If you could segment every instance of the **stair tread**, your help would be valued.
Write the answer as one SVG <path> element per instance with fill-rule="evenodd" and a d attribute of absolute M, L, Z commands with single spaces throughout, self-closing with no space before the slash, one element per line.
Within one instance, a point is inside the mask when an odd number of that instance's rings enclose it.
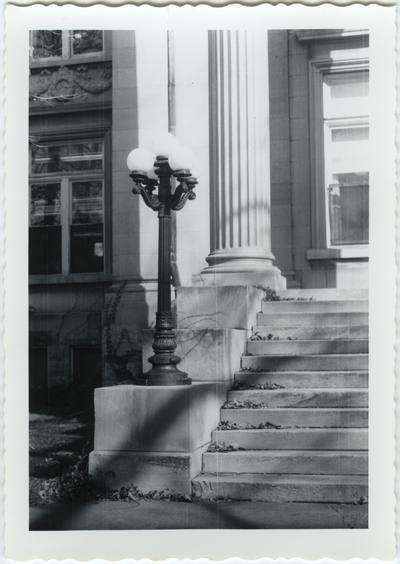
<path fill-rule="evenodd" d="M 229 481 L 239 483 L 243 482 L 248 483 L 287 483 L 322 484 L 341 484 L 346 485 L 351 484 L 365 484 L 368 480 L 368 475 L 351 475 L 347 474 L 343 475 L 299 474 L 261 474 L 243 473 L 239 474 L 233 473 L 220 473 L 216 474 L 208 473 L 197 475 L 192 481 L 202 481 L 207 480 L 213 482 L 223 481 L 224 477 L 229 478 Z"/>
<path fill-rule="evenodd" d="M 300 450 L 293 449 L 279 450 L 274 449 L 256 450 L 249 450 L 240 450 L 228 452 L 205 452 L 204 454 L 208 456 L 213 456 L 217 455 L 227 457 L 232 457 L 236 456 L 243 457 L 267 456 L 270 455 L 278 457 L 293 456 L 310 456 L 321 457 L 326 456 L 334 458 L 338 456 L 367 456 L 367 451 L 353 450 L 337 450 L 333 451 L 331 450 Z"/>
<path fill-rule="evenodd" d="M 313 357 L 311 358 L 321 357 L 325 357 L 323 358 L 330 357 L 334 358 L 341 357 L 368 357 L 368 353 L 341 353 L 335 354 L 329 353 L 327 354 L 298 354 L 294 355 L 284 354 L 280 355 L 274 354 L 263 355 L 261 354 L 245 354 L 241 356 L 245 358 L 249 357 L 249 358 L 261 356 L 267 356 L 271 358 L 271 359 L 277 357 L 281 358 L 283 356 L 287 356 L 291 358 L 297 357 L 298 358 L 306 358 Z"/>
<path fill-rule="evenodd" d="M 350 343 L 354 342 L 358 345 L 364 341 L 368 344 L 369 340 L 365 338 L 359 339 L 253 339 L 249 338 L 249 343 L 264 343 L 269 344 L 274 343 L 301 343 L 302 345 L 319 343 Z M 350 353 L 353 354 L 358 354 L 356 353 Z"/>
<path fill-rule="evenodd" d="M 283 375 L 287 376 L 291 374 L 296 375 L 304 377 L 308 370 L 298 370 L 282 371 L 277 370 L 273 371 L 262 370 L 258 371 L 242 370 L 235 372 L 235 376 L 246 375 L 253 375 L 257 376 L 268 375 L 268 376 L 275 375 Z M 342 374 L 345 372 L 347 376 L 354 374 L 358 374 L 367 375 L 370 371 L 367 369 L 360 369 L 354 370 L 355 369 L 347 371 L 341 370 L 309 370 L 310 373 L 314 376 L 319 374 L 324 375 L 337 375 Z"/>
<path fill-rule="evenodd" d="M 253 433 L 266 434 L 305 434 L 303 433 L 315 434 L 319 433 L 332 434 L 344 433 L 349 434 L 368 434 L 368 428 L 321 428 L 290 428 L 268 429 L 243 429 L 221 430 L 215 430 L 211 433 L 229 434 L 227 433 L 240 433 L 249 434 Z"/>
<path fill-rule="evenodd" d="M 298 412 L 302 411 L 307 412 L 315 411 L 322 412 L 326 411 L 327 412 L 355 411 L 360 412 L 367 412 L 369 408 L 365 407 L 301 407 L 297 408 L 285 407 L 268 407 L 246 408 L 233 409 L 221 407 L 221 411 L 227 412 L 243 412 L 250 413 L 262 411 L 269 412 L 274 411 L 278 411 L 278 412 L 283 410 L 294 409 Z"/>
<path fill-rule="evenodd" d="M 317 393 L 324 393 L 322 394 L 331 393 L 349 392 L 352 393 L 364 393 L 368 388 L 337 388 L 298 388 L 288 388 L 282 388 L 270 390 L 271 389 L 253 389 L 233 390 L 229 390 L 228 393 L 235 392 L 233 393 L 248 392 L 259 392 L 263 394 L 267 392 L 280 393 L 293 393 L 298 394 L 310 392 Z"/>

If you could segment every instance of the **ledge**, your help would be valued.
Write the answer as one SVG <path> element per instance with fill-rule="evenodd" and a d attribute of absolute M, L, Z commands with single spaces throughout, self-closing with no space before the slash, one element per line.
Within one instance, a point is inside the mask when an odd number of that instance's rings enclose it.
<path fill-rule="evenodd" d="M 309 42 L 321 40 L 342 38 L 345 37 L 369 36 L 369 29 L 361 29 L 357 30 L 351 29 L 339 29 L 337 30 L 331 29 L 329 30 L 311 30 L 299 31 L 295 33 L 299 42 Z"/>
<path fill-rule="evenodd" d="M 103 283 L 110 282 L 112 278 L 111 274 L 101 273 L 78 273 L 74 274 L 65 275 L 61 274 L 39 275 L 29 275 L 29 285 L 39 285 L 62 284 L 91 283 Z"/>
<path fill-rule="evenodd" d="M 311 249 L 307 250 L 307 260 L 320 260 L 343 259 L 369 259 L 369 247 L 370 246 L 366 245 L 358 246 L 353 246 L 337 248 L 317 249 Z"/>

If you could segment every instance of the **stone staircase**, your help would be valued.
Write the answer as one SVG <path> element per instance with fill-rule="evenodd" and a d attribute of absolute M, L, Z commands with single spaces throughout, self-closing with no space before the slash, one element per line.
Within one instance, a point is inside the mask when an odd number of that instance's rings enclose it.
<path fill-rule="evenodd" d="M 203 453 L 203 472 L 192 481 L 193 494 L 202 499 L 227 498 L 237 500 L 254 500 L 276 502 L 307 502 L 364 503 L 367 498 L 368 397 L 368 295 L 366 290 L 291 290 L 279 293 L 280 297 L 295 299 L 291 301 L 262 302 L 262 310 L 248 342 L 247 354 L 242 357 L 241 371 L 236 373 L 233 389 L 228 392 L 228 402 L 221 410 L 221 425 L 212 434 L 212 442 L 239 446 L 239 450 Z"/>

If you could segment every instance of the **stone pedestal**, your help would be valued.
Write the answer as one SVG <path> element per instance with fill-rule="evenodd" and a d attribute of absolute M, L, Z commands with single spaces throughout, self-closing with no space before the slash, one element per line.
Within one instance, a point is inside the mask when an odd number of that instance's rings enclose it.
<path fill-rule="evenodd" d="M 211 441 L 211 432 L 218 424 L 221 404 L 216 391 L 217 384 L 202 382 L 186 386 L 156 386 L 148 387 L 124 385 L 97 389 L 95 393 L 95 413 L 96 417 L 95 438 L 95 448 L 89 456 L 89 472 L 95 480 L 104 484 L 110 489 L 133 485 L 144 491 L 171 489 L 183 495 L 191 493 L 191 479 L 201 472 L 201 456 Z"/>
<path fill-rule="evenodd" d="M 197 285 L 227 285 L 260 284 L 278 289 L 286 288 L 286 281 L 273 263 L 274 257 L 271 251 L 270 198 L 269 96 L 268 79 L 268 36 L 266 32 L 228 31 L 209 31 L 209 59 L 210 77 L 209 81 L 210 121 L 210 205 L 211 251 L 206 259 L 209 265 L 192 282 Z"/>
<path fill-rule="evenodd" d="M 187 287 L 178 287 L 176 295 L 176 302 L 178 329 L 220 328 L 231 329 L 243 329 L 250 330 L 255 323 L 257 314 L 261 309 L 261 302 L 264 296 L 264 291 L 248 285 L 235 285 L 233 286 Z"/>

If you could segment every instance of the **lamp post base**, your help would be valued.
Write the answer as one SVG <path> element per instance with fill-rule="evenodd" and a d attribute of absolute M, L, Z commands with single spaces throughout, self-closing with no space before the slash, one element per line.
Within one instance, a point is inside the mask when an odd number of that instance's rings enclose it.
<path fill-rule="evenodd" d="M 149 362 L 154 365 L 148 372 L 141 375 L 135 385 L 156 386 L 192 385 L 192 382 L 187 373 L 179 370 L 176 365 L 181 359 L 176 355 L 171 355 L 165 356 L 158 354 L 149 358 Z"/>
<path fill-rule="evenodd" d="M 185 373 L 181 373 L 183 378 L 179 379 L 168 379 L 170 380 L 162 379 L 157 379 L 149 377 L 149 373 L 144 374 L 133 384 L 136 386 L 176 386 L 181 385 L 183 386 L 192 385 L 192 379 L 185 377 Z"/>
<path fill-rule="evenodd" d="M 160 373 L 157 371 L 150 370 L 149 372 L 142 374 L 136 382 L 134 382 L 134 385 L 139 386 L 167 386 L 188 385 L 192 385 L 192 380 L 188 377 L 187 373 L 177 370 L 173 372 L 166 374 L 164 372 Z"/>

